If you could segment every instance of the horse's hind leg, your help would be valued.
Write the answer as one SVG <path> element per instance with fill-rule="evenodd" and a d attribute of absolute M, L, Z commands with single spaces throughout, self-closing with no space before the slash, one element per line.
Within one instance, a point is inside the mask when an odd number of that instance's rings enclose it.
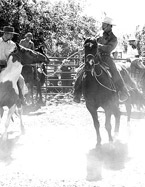
<path fill-rule="evenodd" d="M 96 130 L 97 138 L 97 144 L 100 145 L 101 143 L 100 128 L 99 130 L 100 126 L 98 119 L 97 109 L 96 108 L 91 105 L 93 104 L 87 104 L 86 102 L 86 106 L 92 116 L 94 124 L 95 130 Z"/>
<path fill-rule="evenodd" d="M 113 112 L 113 114 L 115 118 L 115 124 L 114 133 L 115 137 L 118 136 L 120 125 L 120 117 L 121 113 L 120 112 L 119 105 L 115 105 L 112 110 Z"/>
<path fill-rule="evenodd" d="M 34 104 L 34 89 L 32 84 L 31 86 L 31 100 L 33 106 Z"/>

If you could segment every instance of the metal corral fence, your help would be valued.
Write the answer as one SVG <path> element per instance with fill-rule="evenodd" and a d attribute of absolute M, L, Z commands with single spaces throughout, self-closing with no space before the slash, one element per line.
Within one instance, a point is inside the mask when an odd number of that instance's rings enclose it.
<path fill-rule="evenodd" d="M 47 63 L 46 70 L 47 72 L 45 78 L 45 83 L 42 88 L 42 92 L 45 96 L 45 100 L 46 100 L 48 95 L 54 95 L 60 93 L 66 93 L 72 91 L 75 79 L 76 72 L 76 68 L 78 68 L 80 63 L 80 58 L 69 58 L 69 61 L 65 62 L 63 61 L 68 58 L 64 57 L 52 57 L 48 59 L 50 59 L 50 63 L 48 65 Z"/>
<path fill-rule="evenodd" d="M 52 57 L 48 59 L 50 59 L 50 63 L 46 65 L 47 73 L 45 83 L 42 88 L 42 92 L 45 96 L 45 100 L 47 100 L 48 96 L 53 95 L 60 93 L 64 94 L 65 93 L 70 92 L 73 90 L 74 80 L 75 82 L 76 68 L 80 67 L 79 66 L 81 62 L 82 64 L 81 58 L 70 58 L 68 63 L 63 63 L 66 58 L 67 60 L 67 57 Z M 120 58 L 118 59 L 114 59 L 115 63 L 120 62 L 126 62 L 126 59 L 122 59 Z"/>

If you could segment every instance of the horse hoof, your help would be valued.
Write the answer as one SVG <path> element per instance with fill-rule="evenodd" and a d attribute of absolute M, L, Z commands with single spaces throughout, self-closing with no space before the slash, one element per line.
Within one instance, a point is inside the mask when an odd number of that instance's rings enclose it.
<path fill-rule="evenodd" d="M 7 142 L 8 136 L 7 134 L 3 134 L 1 139 L 3 139 L 1 140 L 5 142 L 6 140 Z"/>
<path fill-rule="evenodd" d="M 96 148 L 99 148 L 101 146 L 101 142 L 100 142 L 96 144 Z"/>
<path fill-rule="evenodd" d="M 26 134 L 25 133 L 25 130 L 22 130 L 22 135 Z"/>
<path fill-rule="evenodd" d="M 23 126 L 21 129 L 21 134 L 24 135 L 25 133 L 25 128 Z"/>
<path fill-rule="evenodd" d="M 118 131 L 117 133 L 116 131 L 114 134 L 114 140 L 118 139 L 119 135 Z"/>

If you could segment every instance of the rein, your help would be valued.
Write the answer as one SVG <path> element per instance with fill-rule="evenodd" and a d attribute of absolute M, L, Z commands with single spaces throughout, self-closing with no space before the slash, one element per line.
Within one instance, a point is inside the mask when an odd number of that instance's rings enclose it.
<path fill-rule="evenodd" d="M 53 76 L 60 71 L 61 67 L 66 63 L 67 63 L 70 58 L 77 54 L 81 51 L 83 50 L 83 48 L 81 49 L 69 56 L 65 59 L 63 60 L 60 66 L 59 65 L 56 71 L 53 71 L 55 72 L 48 75 L 44 72 L 42 68 L 42 63 L 40 67 L 42 73 L 47 77 L 52 77 Z"/>
<path fill-rule="evenodd" d="M 94 65 L 93 63 L 93 68 L 91 72 L 92 76 L 94 76 L 95 80 L 103 87 L 111 91 L 116 92 L 116 90 L 114 89 L 112 89 L 107 86 L 106 86 L 99 81 L 98 78 L 99 77 L 103 74 L 103 72 L 102 68 L 100 74 L 97 74 L 94 67 L 100 65 L 99 59 L 97 64 L 95 60 L 96 56 L 98 56 L 97 52 L 95 55 L 91 54 L 89 54 L 85 57 L 89 57 L 89 56 L 93 57 Z"/>

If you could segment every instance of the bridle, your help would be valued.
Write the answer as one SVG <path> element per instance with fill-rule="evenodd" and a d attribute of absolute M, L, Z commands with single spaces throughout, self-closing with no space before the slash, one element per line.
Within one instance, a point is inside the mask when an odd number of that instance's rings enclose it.
<path fill-rule="evenodd" d="M 86 71 L 91 71 L 93 77 L 94 74 L 96 76 L 94 77 L 98 77 L 101 76 L 103 72 L 101 68 L 101 71 L 98 75 L 97 72 L 95 70 L 95 66 L 101 65 L 100 64 L 101 60 L 99 59 L 101 59 L 97 50 L 96 48 L 95 54 L 87 53 L 89 54 L 85 55 L 85 65 L 87 63 L 87 59 L 89 64 L 92 68 L 91 69 L 85 68 Z M 84 47 L 89 46 L 91 49 L 94 44 L 90 42 L 88 44 L 87 42 L 84 46 Z"/>

